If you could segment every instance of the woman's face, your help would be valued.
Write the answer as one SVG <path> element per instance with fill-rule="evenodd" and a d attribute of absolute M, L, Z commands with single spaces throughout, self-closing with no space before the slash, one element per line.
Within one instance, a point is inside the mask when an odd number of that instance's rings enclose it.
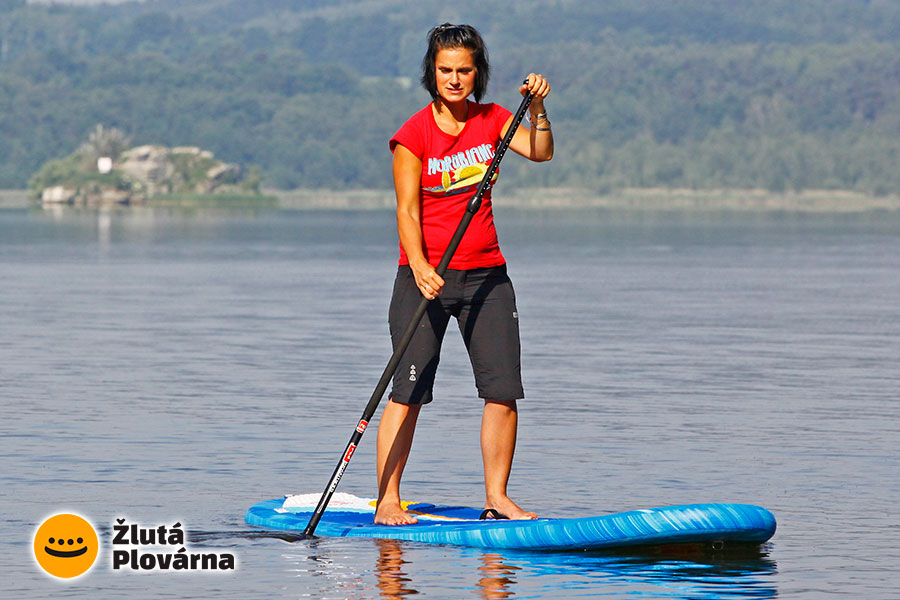
<path fill-rule="evenodd" d="M 474 91 L 475 79 L 477 71 L 471 50 L 461 47 L 443 48 L 438 50 L 435 60 L 435 69 L 436 85 L 439 96 L 447 103 L 455 103 L 463 101 Z"/>

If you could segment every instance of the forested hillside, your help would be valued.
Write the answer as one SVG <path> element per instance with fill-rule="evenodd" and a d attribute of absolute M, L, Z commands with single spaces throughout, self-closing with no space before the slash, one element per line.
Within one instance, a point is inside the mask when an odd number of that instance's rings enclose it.
<path fill-rule="evenodd" d="M 495 70 L 488 98 L 514 109 L 517 83 L 531 70 L 546 74 L 555 88 L 547 104 L 557 140 L 557 155 L 550 164 L 525 168 L 524 161 L 509 160 L 505 185 L 573 186 L 602 191 L 625 187 L 850 189 L 879 194 L 900 190 L 900 2 L 885 0 L 745 0 L 738 2 L 675 0 L 438 1 L 350 0 L 171 0 L 86 7 L 28 4 L 23 0 L 0 0 L 0 188 L 21 188 L 45 160 L 70 154 L 97 124 L 123 129 L 137 143 L 202 146 L 226 161 L 260 165 L 269 184 L 279 187 L 386 188 L 390 186 L 388 139 L 405 118 L 428 100 L 416 81 L 427 28 L 444 21 L 472 23 L 486 36 Z"/>

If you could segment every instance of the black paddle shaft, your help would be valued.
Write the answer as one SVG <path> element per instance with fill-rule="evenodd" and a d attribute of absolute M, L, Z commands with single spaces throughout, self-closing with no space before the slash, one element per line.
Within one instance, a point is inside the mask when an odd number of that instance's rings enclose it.
<path fill-rule="evenodd" d="M 403 335 L 400 339 L 357 425 L 305 530 L 303 535 L 312 536 L 346 469 L 396 370 L 402 357 L 427 309 L 430 300 L 423 297 Z M 438 276 L 443 276 L 472 218 L 480 208 L 484 194 L 490 187 L 490 180 L 496 172 L 505 153 L 533 98 L 533 94 L 528 93 L 523 99 L 474 196 L 469 202 L 462 218 L 436 270 Z"/>

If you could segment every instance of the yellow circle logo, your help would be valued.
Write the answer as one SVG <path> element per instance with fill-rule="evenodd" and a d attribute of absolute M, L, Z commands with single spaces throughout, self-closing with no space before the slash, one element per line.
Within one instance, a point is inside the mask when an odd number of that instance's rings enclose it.
<path fill-rule="evenodd" d="M 90 523 L 80 516 L 72 514 L 57 514 L 44 521 L 36 532 L 33 545 L 35 557 L 38 563 L 48 574 L 61 578 L 72 578 L 81 575 L 90 569 L 97 557 L 99 550 L 98 536 Z"/>

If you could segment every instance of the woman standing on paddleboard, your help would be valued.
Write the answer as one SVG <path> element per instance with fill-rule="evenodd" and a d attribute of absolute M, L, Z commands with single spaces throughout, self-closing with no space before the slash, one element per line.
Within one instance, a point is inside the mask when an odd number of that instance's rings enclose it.
<path fill-rule="evenodd" d="M 496 236 L 489 190 L 479 211 L 475 214 L 443 278 L 435 270 L 464 212 L 514 116 L 497 104 L 480 104 L 490 75 L 485 43 L 472 26 L 444 24 L 430 31 L 421 80 L 434 101 L 411 117 L 391 139 L 401 258 L 388 316 L 394 348 L 423 296 L 432 301 L 393 378 L 393 389 L 380 421 L 377 443 L 378 501 L 375 523 L 397 525 L 417 522 L 401 506 L 399 488 L 421 406 L 430 402 L 443 336 L 451 316 L 456 317 L 472 363 L 479 396 L 484 400 L 481 440 L 485 474 L 485 507 L 513 519 L 534 519 L 536 515 L 519 507 L 507 495 L 507 485 L 516 444 L 517 400 L 525 397 L 521 383 L 518 320 L 514 294 Z M 519 127 L 509 147 L 532 161 L 549 161 L 553 153 L 553 136 L 543 103 L 551 87 L 541 75 L 531 74 L 520 90 L 523 96 L 532 93 L 530 129 Z"/>

